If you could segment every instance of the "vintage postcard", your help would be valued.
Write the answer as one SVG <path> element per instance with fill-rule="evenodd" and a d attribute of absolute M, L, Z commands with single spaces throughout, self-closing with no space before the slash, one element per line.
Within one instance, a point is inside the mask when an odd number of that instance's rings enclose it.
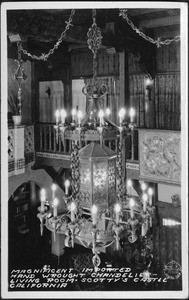
<path fill-rule="evenodd" d="M 184 2 L 137 2 L 133 1 L 111 2 L 27 2 L 2 2 L 1 7 L 1 295 L 2 299 L 29 298 L 112 298 L 119 299 L 132 298 L 139 299 L 153 298 L 188 299 L 188 4 Z"/>

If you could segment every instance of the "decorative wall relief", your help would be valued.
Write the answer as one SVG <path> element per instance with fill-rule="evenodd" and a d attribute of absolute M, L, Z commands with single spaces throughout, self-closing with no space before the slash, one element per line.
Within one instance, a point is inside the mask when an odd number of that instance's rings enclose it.
<path fill-rule="evenodd" d="M 147 130 L 139 130 L 139 149 L 140 156 L 139 160 L 140 170 L 140 178 L 147 179 L 150 181 L 167 182 L 180 184 L 181 180 L 181 149 L 180 132 L 169 131 Z"/>
<path fill-rule="evenodd" d="M 14 160 L 14 131 L 13 129 L 9 129 L 8 132 L 8 158 L 9 162 L 10 160 Z"/>
<path fill-rule="evenodd" d="M 25 139 L 25 159 L 26 164 L 34 161 L 35 157 L 34 140 L 34 125 L 29 125 L 31 126 L 26 126 L 24 131 Z"/>
<path fill-rule="evenodd" d="M 29 152 L 34 151 L 34 125 L 29 126 L 25 127 L 25 132 L 24 130 L 25 136 L 25 152 Z"/>

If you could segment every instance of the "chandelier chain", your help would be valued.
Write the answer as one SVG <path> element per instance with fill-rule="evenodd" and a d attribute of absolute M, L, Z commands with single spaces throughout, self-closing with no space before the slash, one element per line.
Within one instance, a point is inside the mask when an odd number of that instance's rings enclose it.
<path fill-rule="evenodd" d="M 150 42 L 154 44 L 156 44 L 157 48 L 161 47 L 161 45 L 168 45 L 172 43 L 173 42 L 179 42 L 180 40 L 180 36 L 176 36 L 172 39 L 170 39 L 162 40 L 161 37 L 158 37 L 157 40 L 155 40 L 152 38 L 148 36 L 139 30 L 133 23 L 129 18 L 127 14 L 127 9 L 119 9 L 120 11 L 119 16 L 121 16 L 127 21 L 128 25 L 130 25 L 133 30 L 140 36 Z"/>
<path fill-rule="evenodd" d="M 89 29 L 87 33 L 88 40 L 87 38 L 87 40 L 88 48 L 92 51 L 93 55 L 93 81 L 95 81 L 97 77 L 97 62 L 96 57 L 97 59 L 97 53 L 100 48 L 102 44 L 101 40 L 102 38 L 101 29 L 97 26 L 96 21 L 96 9 L 93 9 L 92 11 L 92 15 L 93 23 L 91 27 Z"/>
<path fill-rule="evenodd" d="M 21 62 L 21 52 L 22 46 L 21 42 L 17 42 L 18 56 L 18 61 Z"/>
<path fill-rule="evenodd" d="M 65 30 L 61 33 L 60 37 L 52 49 L 51 48 L 47 54 L 43 53 L 39 56 L 33 55 L 26 50 L 21 46 L 20 50 L 26 55 L 27 55 L 33 59 L 39 60 L 43 60 L 46 61 L 49 57 L 50 55 L 54 53 L 55 49 L 57 49 L 62 42 L 64 37 L 65 37 L 68 30 L 69 30 L 70 26 L 73 26 L 72 21 L 73 15 L 75 14 L 75 10 L 73 9 L 72 8 L 70 16 L 68 21 L 65 21 L 66 25 Z"/>
<path fill-rule="evenodd" d="M 93 9 L 92 11 L 92 15 L 93 23 L 96 24 L 96 9 Z"/>

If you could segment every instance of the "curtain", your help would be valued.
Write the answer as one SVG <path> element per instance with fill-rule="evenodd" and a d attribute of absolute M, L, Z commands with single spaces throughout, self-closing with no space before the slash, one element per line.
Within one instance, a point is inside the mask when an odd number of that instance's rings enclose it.
<path fill-rule="evenodd" d="M 135 122 L 137 125 L 137 127 L 141 127 L 139 128 L 145 127 L 145 98 L 144 79 L 144 74 L 139 74 L 141 75 L 131 75 L 129 78 L 129 86 L 130 102 L 130 106 L 134 108 L 136 111 L 136 115 Z"/>
<path fill-rule="evenodd" d="M 162 74 L 156 75 L 155 80 L 155 99 L 156 121 L 156 128 L 161 129 L 180 130 L 181 128 L 180 115 L 181 110 L 180 109 L 180 73 L 175 73 L 171 74 Z"/>
<path fill-rule="evenodd" d="M 156 74 L 154 81 L 154 94 L 152 95 L 152 99 L 155 103 L 155 128 L 159 129 L 176 130 L 181 130 L 180 112 L 181 114 L 180 103 L 180 73 L 176 73 L 160 74 Z M 145 127 L 145 86 L 144 81 L 145 77 L 144 74 L 140 74 L 136 75 L 130 75 L 129 78 L 130 105 L 136 110 L 136 121 L 137 127 Z"/>

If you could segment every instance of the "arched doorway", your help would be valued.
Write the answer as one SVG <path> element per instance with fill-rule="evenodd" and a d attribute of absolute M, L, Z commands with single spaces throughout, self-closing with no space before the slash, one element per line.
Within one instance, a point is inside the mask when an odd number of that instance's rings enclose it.
<path fill-rule="evenodd" d="M 37 219 L 38 208 L 40 204 L 40 196 L 39 198 L 40 187 L 33 181 L 27 181 L 20 185 L 14 192 L 9 199 L 8 208 L 8 214 L 9 212 L 8 221 L 8 261 L 10 273 L 14 269 L 41 268 L 43 265 L 48 263 L 48 260 L 51 255 L 51 235 L 48 230 L 44 230 L 43 236 L 40 235 L 40 223 L 38 217 Z"/>

